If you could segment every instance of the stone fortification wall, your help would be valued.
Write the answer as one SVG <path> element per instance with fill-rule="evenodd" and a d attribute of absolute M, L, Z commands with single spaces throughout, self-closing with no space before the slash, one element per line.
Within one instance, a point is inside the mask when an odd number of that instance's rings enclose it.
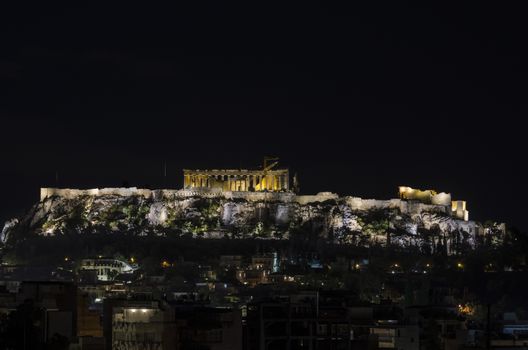
<path fill-rule="evenodd" d="M 185 198 L 199 196 L 210 198 L 243 199 L 253 202 L 266 201 L 270 201 L 291 202 L 295 201 L 296 195 L 290 192 L 248 192 L 226 191 L 211 189 L 186 189 L 178 190 L 162 189 L 158 190 L 140 189 L 133 187 L 128 188 L 77 189 L 41 188 L 40 193 L 40 199 L 41 201 L 48 197 L 56 196 L 67 199 L 72 199 L 83 196 L 106 196 L 110 195 L 127 197 L 128 196 L 141 196 L 147 198 L 161 199 L 162 198 Z M 314 197 L 312 201 L 317 199 L 316 196 L 309 196 Z"/>
<path fill-rule="evenodd" d="M 40 188 L 40 200 L 43 200 L 48 197 L 56 196 L 68 199 L 73 199 L 82 196 L 103 196 L 107 195 L 128 196 L 142 196 L 149 199 L 152 195 L 152 191 L 147 189 L 140 189 L 133 187 L 128 188 L 118 188 L 86 189 L 70 189 L 48 188 Z"/>
<path fill-rule="evenodd" d="M 300 204 L 303 205 L 310 203 L 319 202 L 323 202 L 329 200 L 335 200 L 339 198 L 337 194 L 329 192 L 321 192 L 315 195 L 303 195 L 295 196 L 295 201 Z"/>
<path fill-rule="evenodd" d="M 435 205 L 442 205 L 447 206 L 451 205 L 451 194 L 449 193 L 441 192 L 431 197 L 431 203 Z"/>
<path fill-rule="evenodd" d="M 368 199 L 364 199 L 357 197 L 345 197 L 345 200 L 352 210 L 390 209 L 399 209 L 402 213 L 411 214 L 418 214 L 425 211 L 435 212 L 449 214 L 449 207 L 445 205 L 435 204 L 427 204 L 416 201 L 412 201 L 397 199 L 384 200 Z"/>
<path fill-rule="evenodd" d="M 167 198 L 183 198 L 199 196 L 209 198 L 241 199 L 243 199 L 252 202 L 268 201 L 290 202 L 294 201 L 296 195 L 290 192 L 257 192 L 235 191 L 225 191 L 213 189 L 198 188 L 200 189 L 165 190 L 155 190 L 153 191 L 155 198 L 159 198 L 158 195 Z"/>
<path fill-rule="evenodd" d="M 399 186 L 399 191 L 400 199 L 415 200 L 428 204 L 441 205 L 447 206 L 451 204 L 451 194 L 443 192 L 439 193 L 433 190 L 424 190 L 424 191 L 406 186 Z"/>
<path fill-rule="evenodd" d="M 121 196 L 125 197 L 130 196 L 141 196 L 145 198 L 161 199 L 164 198 L 186 198 L 198 196 L 209 198 L 242 199 L 252 202 L 277 202 L 290 203 L 295 202 L 302 205 L 330 200 L 336 200 L 340 198 L 337 194 L 329 192 L 321 192 L 315 195 L 296 195 L 290 192 L 248 192 L 226 191 L 211 189 L 184 189 L 178 190 L 162 189 L 158 190 L 140 189 L 134 187 L 126 188 L 75 189 L 41 188 L 40 200 L 43 200 L 48 197 L 56 196 L 68 199 L 73 199 L 82 196 Z M 343 197 L 352 210 L 389 209 L 399 209 L 402 213 L 417 214 L 424 211 L 449 213 L 450 208 L 444 205 L 434 204 L 426 204 L 418 201 L 395 199 L 386 200 L 364 199 L 357 197 Z"/>

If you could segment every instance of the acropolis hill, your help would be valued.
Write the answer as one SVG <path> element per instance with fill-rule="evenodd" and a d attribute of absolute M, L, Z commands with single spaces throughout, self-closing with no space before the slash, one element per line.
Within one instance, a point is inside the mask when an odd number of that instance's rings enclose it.
<path fill-rule="evenodd" d="M 275 169 L 276 163 L 265 163 L 262 170 L 235 169 L 219 170 L 184 170 L 184 188 L 177 190 L 162 189 L 156 190 L 132 188 L 72 189 L 42 188 L 39 201 L 25 217 L 9 221 L 2 232 L 2 240 L 14 239 L 18 236 L 27 234 L 52 235 L 69 233 L 123 232 L 138 235 L 181 235 L 199 238 L 225 238 L 287 239 L 292 234 L 309 233 L 317 238 L 334 242 L 339 244 L 416 246 L 428 251 L 444 249 L 449 253 L 460 249 L 475 248 L 483 238 L 492 234 L 499 237 L 505 233 L 504 225 L 484 225 L 470 220 L 465 201 L 453 201 L 449 193 L 438 193 L 432 190 L 419 190 L 404 186 L 398 188 L 399 197 L 387 200 L 366 199 L 350 196 L 339 196 L 335 193 L 323 192 L 312 195 L 299 195 L 295 193 L 299 184 L 295 176 L 292 180 L 287 169 Z"/>

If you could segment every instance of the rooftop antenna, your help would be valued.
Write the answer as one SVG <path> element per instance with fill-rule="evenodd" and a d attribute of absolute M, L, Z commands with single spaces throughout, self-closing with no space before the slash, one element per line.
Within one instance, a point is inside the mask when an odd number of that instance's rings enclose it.
<path fill-rule="evenodd" d="M 167 163 L 165 160 L 164 165 L 164 181 L 163 183 L 165 189 L 166 186 L 167 170 Z"/>

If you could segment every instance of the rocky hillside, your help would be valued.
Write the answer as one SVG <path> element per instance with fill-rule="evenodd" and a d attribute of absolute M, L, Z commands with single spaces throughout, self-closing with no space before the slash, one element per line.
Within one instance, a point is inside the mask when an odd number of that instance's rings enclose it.
<path fill-rule="evenodd" d="M 292 235 L 301 234 L 313 239 L 322 239 L 338 243 L 365 246 L 377 244 L 381 245 L 390 244 L 403 247 L 415 246 L 425 251 L 433 252 L 444 248 L 448 253 L 463 249 L 471 249 L 478 245 L 481 234 L 491 231 L 478 224 L 458 220 L 442 212 L 423 210 L 413 213 L 403 213 L 397 208 L 353 209 L 346 197 L 305 204 L 294 202 L 268 201 L 250 201 L 242 199 L 208 198 L 197 196 L 182 198 L 163 196 L 159 198 L 147 198 L 140 196 L 127 196 L 113 195 L 91 196 L 86 195 L 73 198 L 53 196 L 45 198 L 34 206 L 24 217 L 8 221 L 3 228 L 1 240 L 5 242 L 14 241 L 33 235 L 57 235 L 123 232 L 135 235 L 188 235 L 205 238 L 238 238 L 287 239 Z M 500 230 L 494 228 L 497 235 Z"/>

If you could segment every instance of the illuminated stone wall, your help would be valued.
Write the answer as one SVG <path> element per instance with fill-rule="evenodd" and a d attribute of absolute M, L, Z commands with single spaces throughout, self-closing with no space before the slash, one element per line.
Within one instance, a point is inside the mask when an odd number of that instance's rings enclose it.
<path fill-rule="evenodd" d="M 406 201 L 410 207 L 412 201 L 416 201 L 421 203 L 445 207 L 450 207 L 449 214 L 454 217 L 461 220 L 468 221 L 469 219 L 469 212 L 466 208 L 466 201 L 458 200 L 452 201 L 451 194 L 442 192 L 438 193 L 433 190 L 426 190 L 424 191 L 405 186 L 399 186 L 399 193 L 400 199 Z"/>
<path fill-rule="evenodd" d="M 139 196 L 149 199 L 159 200 L 164 198 L 169 199 L 177 199 L 197 197 L 211 198 L 240 199 L 252 202 L 268 202 L 297 203 L 301 205 L 332 200 L 336 200 L 340 198 L 337 194 L 329 192 L 321 192 L 315 195 L 296 195 L 291 192 L 268 192 L 226 191 L 216 188 L 196 188 L 176 190 L 166 189 L 155 190 L 130 188 L 75 189 L 41 188 L 40 201 L 48 197 L 56 196 L 68 199 L 72 199 L 84 196 L 121 196 L 125 197 L 132 196 Z M 414 215 L 424 212 L 432 212 L 448 214 L 460 220 L 469 221 L 469 213 L 466 209 L 466 201 L 455 201 L 444 204 L 446 200 L 452 197 L 447 194 L 442 193 L 435 196 L 445 196 L 428 204 L 417 200 L 395 199 L 384 200 L 366 199 L 351 196 L 343 197 L 348 206 L 353 210 L 394 209 L 398 209 L 403 213 Z"/>
<path fill-rule="evenodd" d="M 356 210 L 390 209 L 398 209 L 403 213 L 411 215 L 419 214 L 422 212 L 432 212 L 449 214 L 449 207 L 444 205 L 430 204 L 425 203 L 408 201 L 399 199 L 382 200 L 368 199 L 364 199 L 357 197 L 345 197 L 347 203 L 351 209 Z"/>
<path fill-rule="evenodd" d="M 48 188 L 41 188 L 40 193 L 40 199 L 42 200 L 48 197 L 56 196 L 64 198 L 71 199 L 76 198 L 80 196 L 103 196 L 107 195 L 128 196 L 142 196 L 149 199 L 152 195 L 152 191 L 147 189 L 139 189 L 135 187 L 131 187 L 129 188 L 117 188 L 87 189 L 83 190 L 79 189 L 70 189 Z"/>
<path fill-rule="evenodd" d="M 451 205 L 451 209 L 452 215 L 453 216 L 461 220 L 463 220 L 468 221 L 469 217 L 469 212 L 466 208 L 466 201 L 463 201 L 460 200 L 456 201 L 452 201 Z"/>
<path fill-rule="evenodd" d="M 323 202 L 329 200 L 334 200 L 340 198 L 337 194 L 329 192 L 321 192 L 315 195 L 300 195 L 295 197 L 295 201 L 300 204 L 302 205 L 310 203 L 319 202 Z"/>
<path fill-rule="evenodd" d="M 447 206 L 451 204 L 451 194 L 442 192 L 440 194 L 433 190 L 422 190 L 416 189 L 406 186 L 399 186 L 399 195 L 400 199 L 411 200 L 417 200 L 426 203 L 442 205 L 447 205 Z"/>

